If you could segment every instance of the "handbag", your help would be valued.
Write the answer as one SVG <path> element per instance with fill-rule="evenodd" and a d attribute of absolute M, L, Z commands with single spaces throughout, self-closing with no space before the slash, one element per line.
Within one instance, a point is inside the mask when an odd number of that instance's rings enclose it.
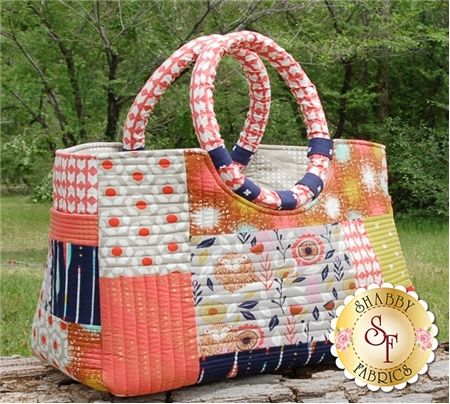
<path fill-rule="evenodd" d="M 257 33 L 244 31 L 221 36 L 203 37 L 180 48 L 153 74 L 136 98 L 126 118 L 123 143 L 91 143 L 57 151 L 54 168 L 54 204 L 52 210 L 48 263 L 33 324 L 32 347 L 36 355 L 84 384 L 122 396 L 149 394 L 195 384 L 319 363 L 331 359 L 329 335 L 336 308 L 355 288 L 385 281 L 412 289 L 393 219 L 391 201 L 388 194 L 385 150 L 382 145 L 360 140 L 330 140 L 325 117 L 315 88 L 294 58 L 272 40 Z M 193 124 L 202 149 L 144 150 L 144 132 L 150 112 L 169 85 L 193 59 L 197 59 L 191 77 L 190 95 Z M 216 69 L 222 56 L 228 53 L 240 61 L 249 80 L 250 108 L 243 130 L 229 153 L 221 138 L 212 100 Z M 270 95 L 267 73 L 257 54 L 268 61 L 286 82 L 301 108 L 307 129 L 308 147 L 259 145 L 268 119 Z"/>

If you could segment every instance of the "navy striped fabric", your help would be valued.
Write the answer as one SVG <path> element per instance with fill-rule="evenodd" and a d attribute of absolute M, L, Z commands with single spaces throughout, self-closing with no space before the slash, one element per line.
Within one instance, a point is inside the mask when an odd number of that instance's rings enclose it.
<path fill-rule="evenodd" d="M 327 341 L 308 344 L 301 343 L 294 345 L 286 345 L 282 347 L 273 347 L 235 353 L 228 353 L 220 355 L 205 357 L 200 360 L 200 365 L 201 371 L 198 383 L 204 383 L 223 380 L 227 378 L 231 373 L 236 376 L 254 375 L 264 373 L 271 373 L 275 372 L 279 369 L 293 368 L 320 363 L 328 362 L 334 359 L 330 351 L 331 343 Z"/>
<path fill-rule="evenodd" d="M 99 292 L 98 251 L 97 247 L 77 245 L 53 240 L 51 243 L 52 247 L 51 276 L 51 298 L 48 304 L 49 311 L 54 315 L 68 322 L 93 325 L 100 325 Z"/>

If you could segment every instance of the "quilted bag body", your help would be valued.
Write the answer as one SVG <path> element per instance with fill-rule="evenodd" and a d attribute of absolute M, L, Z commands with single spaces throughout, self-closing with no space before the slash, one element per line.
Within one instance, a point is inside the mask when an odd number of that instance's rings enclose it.
<path fill-rule="evenodd" d="M 178 388 L 183 386 L 319 363 L 330 358 L 329 334 L 336 307 L 357 287 L 386 281 L 412 288 L 399 243 L 388 193 L 385 150 L 382 145 L 356 140 L 331 141 L 316 90 L 294 59 L 271 40 L 256 33 L 244 32 L 201 38 L 182 47 L 155 72 L 136 98 L 127 118 L 123 143 L 89 143 L 56 152 L 53 176 L 54 193 L 47 268 L 33 324 L 32 347 L 36 355 L 82 383 L 123 396 L 146 394 Z M 201 149 L 144 150 L 144 132 L 149 113 L 171 82 L 198 56 L 191 81 L 191 108 Z M 250 83 L 251 104 L 242 135 L 230 154 L 223 145 L 213 111 L 212 92 L 216 66 L 224 53 L 229 53 L 241 62 Z M 308 130 L 309 147 L 289 146 L 259 146 L 269 112 L 270 90 L 264 66 L 256 54 L 268 60 L 279 72 L 300 104 Z"/>

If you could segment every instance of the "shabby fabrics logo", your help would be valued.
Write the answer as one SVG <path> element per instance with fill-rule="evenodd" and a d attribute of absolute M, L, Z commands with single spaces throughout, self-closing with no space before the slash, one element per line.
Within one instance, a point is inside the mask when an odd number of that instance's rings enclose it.
<path fill-rule="evenodd" d="M 438 330 L 434 324 L 434 315 L 428 309 L 427 303 L 419 299 L 417 294 L 411 291 L 407 292 L 403 286 L 393 286 L 387 283 L 380 286 L 375 284 L 371 285 L 366 289 L 362 288 L 356 290 L 354 296 L 348 296 L 336 311 L 337 316 L 332 322 L 333 332 L 329 335 L 333 345 L 330 352 L 336 357 L 336 365 L 344 371 L 346 377 L 354 380 L 358 386 L 365 386 L 374 391 L 381 389 L 387 391 L 404 388 L 407 384 L 417 382 L 418 375 L 426 373 L 429 364 L 434 360 L 433 350 L 437 348 L 438 343 L 436 337 Z"/>

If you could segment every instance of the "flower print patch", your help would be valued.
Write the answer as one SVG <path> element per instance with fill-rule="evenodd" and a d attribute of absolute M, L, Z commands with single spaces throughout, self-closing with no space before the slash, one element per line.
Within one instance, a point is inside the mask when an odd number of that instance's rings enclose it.
<path fill-rule="evenodd" d="M 345 233 L 339 224 L 294 229 L 270 230 L 256 232 L 245 229 L 237 234 L 200 237 L 192 236 L 190 242 L 193 289 L 197 320 L 197 335 L 201 357 L 257 350 L 263 348 L 300 344 L 313 345 L 327 340 L 331 328 L 330 323 L 335 316 L 335 309 L 354 288 L 356 271 L 345 242 Z"/>
<path fill-rule="evenodd" d="M 296 240 L 292 246 L 292 254 L 298 265 L 303 266 L 314 264 L 323 260 L 324 256 L 324 247 L 323 242 L 320 237 L 314 234 L 306 234 L 301 236 Z"/>

